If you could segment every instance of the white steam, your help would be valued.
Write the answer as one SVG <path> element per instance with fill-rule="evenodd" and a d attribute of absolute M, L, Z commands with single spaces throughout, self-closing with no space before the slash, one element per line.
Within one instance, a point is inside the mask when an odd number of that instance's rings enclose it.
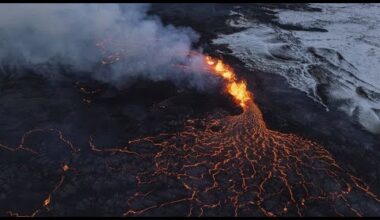
<path fill-rule="evenodd" d="M 92 77 L 119 86 L 124 84 L 132 77 L 145 77 L 155 80 L 171 80 L 177 83 L 185 83 L 200 90 L 216 81 L 201 68 L 203 60 L 201 55 L 193 56 L 192 60 L 187 56 L 191 50 L 191 43 L 198 41 L 198 35 L 189 28 L 178 28 L 170 25 L 164 26 L 158 18 L 146 15 L 149 5 L 142 4 L 3 4 L 0 7 L 0 61 L 3 71 L 5 66 L 14 70 L 26 67 L 35 68 L 38 73 L 51 77 L 60 73 L 59 65 L 78 74 L 88 74 Z M 120 53 L 120 60 L 110 65 L 102 65 L 101 61 L 104 57 L 116 53 Z M 186 69 L 179 68 L 177 64 L 186 64 Z"/>

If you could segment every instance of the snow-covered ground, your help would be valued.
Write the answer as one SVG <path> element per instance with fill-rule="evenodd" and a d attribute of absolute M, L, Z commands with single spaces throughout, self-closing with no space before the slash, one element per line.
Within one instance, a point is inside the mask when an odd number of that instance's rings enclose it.
<path fill-rule="evenodd" d="M 274 25 L 260 23 L 246 18 L 237 10 L 230 13 L 236 18 L 226 21 L 233 26 L 244 26 L 249 28 L 246 30 L 228 35 L 221 35 L 214 40 L 214 44 L 228 44 L 234 55 L 243 61 L 250 67 L 279 74 L 285 77 L 290 85 L 304 92 L 311 98 L 325 106 L 326 109 L 335 108 L 342 110 L 360 123 L 364 128 L 373 133 L 380 133 L 380 4 L 312 4 L 311 6 L 323 10 L 319 12 L 284 10 L 278 10 L 278 22 L 286 25 L 290 24 L 307 28 L 324 28 L 328 32 L 318 31 L 304 31 L 286 30 Z"/>

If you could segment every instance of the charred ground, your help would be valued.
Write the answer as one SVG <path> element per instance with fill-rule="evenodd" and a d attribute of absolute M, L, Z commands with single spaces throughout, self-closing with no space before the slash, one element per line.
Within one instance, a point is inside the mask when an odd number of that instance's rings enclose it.
<path fill-rule="evenodd" d="M 233 104 L 231 98 L 218 92 L 204 93 L 189 89 L 180 89 L 169 82 L 154 82 L 140 79 L 133 82 L 129 87 L 120 90 L 93 80 L 67 78 L 52 82 L 32 72 L 18 77 L 2 77 L 0 83 L 1 120 L 0 125 L 0 167 L 3 171 L 0 177 L 0 216 L 16 215 L 55 216 L 73 215 L 77 216 L 122 215 L 129 209 L 132 201 L 134 209 L 140 209 L 164 201 L 174 201 L 187 195 L 179 181 L 168 177 L 159 177 L 158 182 L 152 189 L 143 189 L 147 193 L 153 190 L 159 191 L 146 198 L 134 201 L 136 190 L 136 177 L 138 173 L 151 170 L 154 162 L 142 159 L 130 152 L 149 153 L 155 152 L 156 148 L 145 143 L 141 147 L 123 148 L 129 140 L 166 133 L 183 131 L 186 121 L 194 119 L 221 118 L 242 113 L 241 109 Z M 152 6 L 151 13 L 159 15 L 165 22 L 194 28 L 201 36 L 200 45 L 211 55 L 222 58 L 235 69 L 239 76 L 247 80 L 250 88 L 269 128 L 287 133 L 295 133 L 320 143 L 329 150 L 338 163 L 363 179 L 375 192 L 380 193 L 377 183 L 380 169 L 378 164 L 380 139 L 364 131 L 341 115 L 333 111 L 326 113 L 322 107 L 310 100 L 302 93 L 290 88 L 281 77 L 271 73 L 263 73 L 245 68 L 241 62 L 233 57 L 219 53 L 218 51 L 229 52 L 226 48 L 209 45 L 211 39 L 219 33 L 230 33 L 237 30 L 227 26 L 224 22 L 232 5 L 177 5 L 159 5 Z M 272 21 L 276 14 L 271 10 L 276 6 L 258 4 L 247 7 L 257 19 Z M 186 215 L 189 207 L 179 203 L 168 208 L 153 210 L 146 215 Z M 220 210 L 204 213 L 211 216 L 220 214 Z M 234 215 L 234 209 L 225 209 L 226 215 Z M 315 212 L 324 206 L 322 204 L 311 207 Z M 28 148 L 33 151 L 16 150 L 19 146 Z M 297 5 L 300 9 L 313 10 L 303 5 Z M 200 123 L 195 126 L 201 130 L 206 126 Z M 295 7 L 287 5 L 275 7 Z M 358 160 L 359 155 L 366 160 Z"/>

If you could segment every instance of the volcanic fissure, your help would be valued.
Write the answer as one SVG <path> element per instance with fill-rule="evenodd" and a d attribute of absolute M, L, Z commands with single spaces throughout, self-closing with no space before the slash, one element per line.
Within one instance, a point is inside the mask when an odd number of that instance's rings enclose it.
<path fill-rule="evenodd" d="M 245 80 L 239 80 L 233 69 L 221 60 L 204 55 L 204 68 L 211 73 L 223 80 L 225 90 L 243 110 L 242 114 L 218 118 L 211 116 L 207 118 L 187 120 L 183 130 L 179 132 L 161 134 L 130 140 L 124 146 L 114 147 L 101 147 L 96 144 L 96 137 L 89 137 L 88 146 L 93 153 L 106 155 L 110 157 L 122 156 L 138 161 L 150 161 L 152 166 L 146 170 L 127 170 L 127 174 L 135 177 L 135 189 L 125 204 L 124 216 L 137 216 L 152 215 L 156 209 L 170 210 L 177 205 L 186 206 L 187 216 L 199 216 L 208 215 L 211 209 L 234 216 L 260 215 L 271 216 L 294 215 L 303 216 L 310 213 L 309 207 L 313 204 L 322 204 L 326 212 L 336 215 L 351 215 L 362 216 L 364 211 L 352 204 L 352 195 L 359 195 L 376 203 L 380 202 L 379 197 L 375 194 L 358 178 L 340 166 L 323 146 L 294 134 L 281 133 L 267 128 L 261 112 L 254 100 L 253 94 L 249 91 Z M 37 147 L 28 147 L 28 138 L 41 133 L 55 136 L 67 153 L 64 160 L 56 162 L 56 181 L 30 214 L 20 210 L 6 212 L 11 216 L 37 216 L 49 212 L 56 195 L 65 184 L 70 175 L 86 176 L 86 173 L 76 168 L 75 157 L 82 152 L 61 131 L 54 129 L 34 129 L 25 133 L 16 147 L 0 144 L 0 150 L 19 154 L 26 154 L 41 160 L 41 150 Z M 144 202 L 160 196 L 162 191 L 158 187 L 164 178 L 175 181 L 176 187 L 184 192 L 178 197 L 159 198 L 159 202 Z M 102 64 L 110 64 L 121 59 L 115 54 Z M 114 167 L 108 166 L 108 173 L 116 172 Z M 170 188 L 166 191 L 170 195 Z"/>

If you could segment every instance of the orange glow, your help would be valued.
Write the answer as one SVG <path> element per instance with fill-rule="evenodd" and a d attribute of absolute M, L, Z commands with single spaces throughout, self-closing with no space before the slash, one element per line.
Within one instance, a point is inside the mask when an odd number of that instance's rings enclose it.
<path fill-rule="evenodd" d="M 240 105 L 244 108 L 246 107 L 246 103 L 249 99 L 250 100 L 249 94 L 247 90 L 246 84 L 243 80 L 242 82 L 233 82 L 229 84 L 228 85 L 228 89 L 229 93 L 239 101 Z"/>
<path fill-rule="evenodd" d="M 69 170 L 70 169 L 68 165 L 64 165 L 63 167 L 63 171 L 65 171 L 65 172 Z"/>
<path fill-rule="evenodd" d="M 5 212 L 10 216 L 15 217 L 56 216 L 55 196 L 65 195 L 64 186 L 74 187 L 80 178 L 92 179 L 102 175 L 109 177 L 124 175 L 126 181 L 135 180 L 130 193 L 124 194 L 119 203 L 126 207 L 123 216 L 150 216 L 162 213 L 171 213 L 181 207 L 181 212 L 188 217 L 198 216 L 225 215 L 241 216 L 254 215 L 271 217 L 284 216 L 304 216 L 314 212 L 315 205 L 322 205 L 329 215 L 344 216 L 358 216 L 369 215 L 364 208 L 380 204 L 380 197 L 367 186 L 364 182 L 342 167 L 324 147 L 315 142 L 294 134 L 272 130 L 266 126 L 261 110 L 253 100 L 253 94 L 248 90 L 246 81 L 238 80 L 233 69 L 220 60 L 206 56 L 204 65 L 210 74 L 223 78 L 225 89 L 244 110 L 240 115 L 232 115 L 210 114 L 205 117 L 187 119 L 182 129 L 176 129 L 171 133 L 160 133 L 154 136 L 145 136 L 127 140 L 119 146 L 98 146 L 95 142 L 96 137 L 89 136 L 87 146 L 92 154 L 99 154 L 99 162 L 105 162 L 99 173 L 85 167 L 80 160 L 90 152 L 79 149 L 59 130 L 50 128 L 29 130 L 22 135 L 17 146 L 10 146 L 0 143 L 0 151 L 19 153 L 24 152 L 37 159 L 43 159 L 44 150 L 29 143 L 30 137 L 37 133 L 46 134 L 53 133 L 70 153 L 64 161 L 70 161 L 70 165 L 60 163 L 56 170 L 60 171 L 61 177 L 55 185 L 43 192 L 44 200 L 38 199 L 38 204 L 31 204 L 37 207 L 31 214 L 26 215 L 11 211 Z M 80 88 L 80 92 L 87 95 L 98 94 L 97 90 Z M 356 197 L 372 202 L 363 206 L 357 202 Z M 168 187 L 159 187 L 169 182 L 174 184 Z M 62 200 L 56 207 L 64 204 Z M 72 172 L 80 175 L 68 175 Z M 12 181 L 20 178 L 8 178 Z M 20 204 L 24 207 L 25 199 Z M 67 208 L 68 213 L 73 213 Z"/>
<path fill-rule="evenodd" d="M 206 60 L 207 64 L 209 65 L 213 65 L 216 63 L 212 60 L 211 59 L 208 55 L 206 58 Z"/>
<path fill-rule="evenodd" d="M 245 81 L 238 81 L 235 74 L 231 68 L 220 60 L 215 59 L 209 56 L 206 56 L 205 60 L 211 69 L 213 73 L 223 78 L 226 82 L 226 89 L 229 94 L 233 96 L 236 102 L 244 109 L 246 109 L 247 103 L 251 98 L 251 93 L 247 90 L 247 86 Z"/>
<path fill-rule="evenodd" d="M 51 201 L 51 197 L 49 196 L 48 198 L 44 200 L 43 205 L 44 206 L 45 206 L 49 205 Z"/>
<path fill-rule="evenodd" d="M 216 63 L 215 70 L 218 72 L 222 72 L 226 69 L 225 68 L 221 60 L 218 60 L 217 65 Z"/>

